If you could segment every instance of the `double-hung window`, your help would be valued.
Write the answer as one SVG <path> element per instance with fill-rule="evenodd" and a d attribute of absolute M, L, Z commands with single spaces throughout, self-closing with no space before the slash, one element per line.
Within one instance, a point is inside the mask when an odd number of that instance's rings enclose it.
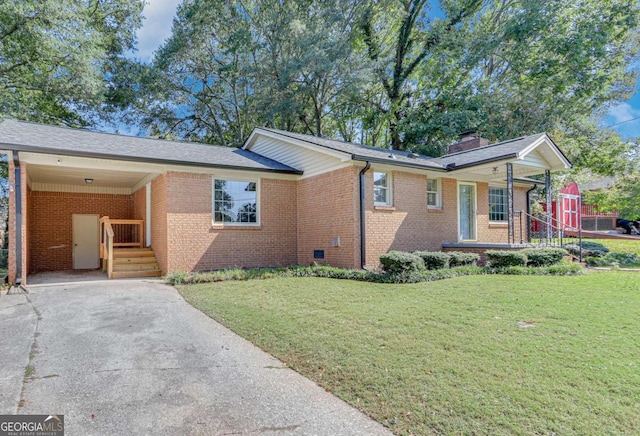
<path fill-rule="evenodd" d="M 374 177 L 374 206 L 392 206 L 391 191 L 391 178 L 389 173 L 378 172 L 374 172 L 373 179 Z"/>
<path fill-rule="evenodd" d="M 442 200 L 441 183 L 441 179 L 437 178 L 428 178 L 427 181 L 427 204 L 428 208 L 435 209 L 442 208 Z"/>
<path fill-rule="evenodd" d="M 219 179 L 214 178 L 213 183 L 213 220 L 214 224 L 230 225 L 259 225 L 258 183 L 254 181 Z"/>
<path fill-rule="evenodd" d="M 508 221 L 508 201 L 507 188 L 499 187 L 489 187 L 489 221 L 505 222 Z"/>

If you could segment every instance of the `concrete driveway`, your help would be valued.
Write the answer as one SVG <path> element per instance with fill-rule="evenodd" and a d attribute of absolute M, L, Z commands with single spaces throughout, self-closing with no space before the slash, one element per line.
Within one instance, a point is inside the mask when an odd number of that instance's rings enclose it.
<path fill-rule="evenodd" d="M 209 435 L 254 434 L 375 435 L 390 434 L 386 429 L 187 304 L 174 288 L 155 282 L 127 280 L 31 286 L 29 295 L 3 295 L 0 300 L 0 414 L 65 414 L 66 435 L 129 434 L 204 434 Z"/>

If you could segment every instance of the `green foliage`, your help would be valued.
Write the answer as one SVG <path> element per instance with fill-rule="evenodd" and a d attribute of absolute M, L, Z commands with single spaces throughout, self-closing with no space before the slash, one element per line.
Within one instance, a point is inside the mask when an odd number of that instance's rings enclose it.
<path fill-rule="evenodd" d="M 522 251 L 496 250 L 487 250 L 486 253 L 489 261 L 487 265 L 494 268 L 498 268 L 514 266 L 526 266 L 527 262 L 527 258 L 526 254 Z"/>
<path fill-rule="evenodd" d="M 541 267 L 509 266 L 498 267 L 489 269 L 490 273 L 506 275 L 547 275 L 554 276 L 577 275 L 583 274 L 584 271 L 580 265 L 575 263 L 561 261 L 558 264 Z"/>
<path fill-rule="evenodd" d="M 88 116 L 103 109 L 105 104 L 109 102 L 114 84 L 111 80 L 124 60 L 124 53 L 134 48 L 136 31 L 140 27 L 143 2 L 138 0 L 109 0 L 92 2 L 65 0 L 0 1 L 0 114 L 23 119 L 54 124 L 85 125 L 89 123 Z"/>
<path fill-rule="evenodd" d="M 463 266 L 476 266 L 480 259 L 480 255 L 473 253 L 460 252 L 452 251 L 447 253 L 450 257 L 449 264 L 451 268 Z"/>
<path fill-rule="evenodd" d="M 539 267 L 550 266 L 559 263 L 568 252 L 562 248 L 544 247 L 538 248 L 530 248 L 521 251 L 526 255 L 527 261 L 527 266 Z"/>
<path fill-rule="evenodd" d="M 422 271 L 424 268 L 424 263 L 421 257 L 415 254 L 397 251 L 391 251 L 380 256 L 380 262 L 382 265 L 384 271 L 391 274 L 409 274 Z"/>
<path fill-rule="evenodd" d="M 170 274 L 165 277 L 165 283 L 172 285 L 178 285 L 192 283 L 194 282 L 190 280 L 190 274 L 184 271 L 175 272 Z"/>
<path fill-rule="evenodd" d="M 173 27 L 173 34 L 158 51 L 151 70 L 141 72 L 140 77 L 142 99 L 138 102 L 137 113 L 143 126 L 160 136 L 175 135 L 187 139 L 232 146 L 241 145 L 254 126 L 266 126 L 322 136 L 328 128 L 346 138 L 358 127 L 348 118 L 355 111 L 353 104 L 360 95 L 356 90 L 365 77 L 359 55 L 353 48 L 353 29 L 358 12 L 354 2 L 335 0 L 304 2 L 284 2 L 273 0 L 251 0 L 243 2 L 207 2 L 188 0 L 179 5 Z"/>
<path fill-rule="evenodd" d="M 0 249 L 0 269 L 4 270 L 8 268 L 8 254 L 9 250 L 7 249 Z"/>
<path fill-rule="evenodd" d="M 604 267 L 609 266 L 618 267 L 637 267 L 640 263 L 640 256 L 634 253 L 612 252 L 602 257 L 586 257 L 585 262 L 588 266 L 597 267 Z"/>
<path fill-rule="evenodd" d="M 599 210 L 605 212 L 614 211 L 618 211 L 621 217 L 626 217 L 632 219 L 640 216 L 640 210 L 638 206 L 640 203 L 640 173 L 640 156 L 631 157 L 627 155 L 622 155 L 621 158 L 631 162 L 635 162 L 636 166 L 633 172 L 619 176 L 611 188 L 585 193 L 585 202 L 598 205 Z M 638 143 L 634 144 L 635 148 L 640 150 Z"/>
<path fill-rule="evenodd" d="M 425 266 L 427 270 L 437 270 L 442 269 L 449 268 L 450 254 L 443 252 L 437 252 L 417 251 L 413 253 L 422 258 Z"/>
<path fill-rule="evenodd" d="M 582 247 L 582 254 L 583 258 L 590 257 L 602 257 L 606 255 L 610 250 L 604 245 L 600 243 L 591 241 L 582 241 L 582 244 L 579 243 L 566 245 L 565 248 L 569 253 L 575 256 L 578 256 L 580 252 L 580 247 Z"/>
<path fill-rule="evenodd" d="M 419 151 L 440 156 L 459 133 L 473 127 L 490 140 L 506 139 L 543 131 L 554 132 L 579 167 L 592 166 L 597 173 L 620 169 L 626 145 L 612 133 L 601 130 L 590 120 L 611 102 L 625 99 L 635 86 L 635 73 L 629 66 L 637 51 L 639 6 L 626 0 L 563 2 L 554 0 L 497 2 L 454 0 L 439 2 L 437 15 L 429 0 L 355 2 L 342 0 L 211 2 L 185 0 L 178 9 L 171 37 L 164 43 L 150 68 L 127 66 L 115 82 L 136 84 L 117 88 L 123 100 L 137 95 L 136 119 L 151 135 L 176 137 L 226 145 L 240 145 L 254 126 L 266 126 L 374 145 Z"/>

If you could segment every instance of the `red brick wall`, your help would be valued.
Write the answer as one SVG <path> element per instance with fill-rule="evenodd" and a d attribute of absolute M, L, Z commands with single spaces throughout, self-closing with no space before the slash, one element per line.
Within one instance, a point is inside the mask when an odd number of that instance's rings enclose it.
<path fill-rule="evenodd" d="M 163 274 L 167 274 L 168 270 L 167 220 L 167 209 L 168 205 L 167 198 L 168 193 L 167 186 L 167 176 L 163 174 L 155 178 L 151 183 L 151 246 L 154 251 L 158 263 Z"/>
<path fill-rule="evenodd" d="M 36 272 L 72 269 L 72 214 L 96 214 L 116 219 L 125 219 L 131 217 L 133 203 L 130 195 L 98 194 L 32 191 L 29 200 L 29 213 L 30 223 L 29 228 L 30 272 Z"/>
<path fill-rule="evenodd" d="M 212 226 L 212 179 L 210 175 L 183 173 L 167 173 L 167 237 L 168 255 L 167 272 L 184 271 L 198 271 L 235 267 L 261 267 L 291 265 L 297 262 L 297 236 L 296 232 L 297 188 L 296 182 L 261 178 L 259 190 L 260 216 L 261 225 L 257 227 Z M 157 225 L 152 216 L 152 225 Z M 152 239 L 155 246 L 155 235 Z M 155 191 L 152 186 L 152 196 Z"/>
<path fill-rule="evenodd" d="M 133 203 L 133 214 L 132 219 L 141 220 L 146 220 L 146 186 L 144 186 L 141 188 L 132 195 Z"/>
<path fill-rule="evenodd" d="M 298 181 L 298 239 L 297 262 L 302 265 L 308 265 L 315 261 L 341 267 L 352 268 L 360 268 L 359 215 L 359 168 L 353 167 L 348 167 Z M 325 259 L 314 259 L 314 250 L 324 250 Z M 340 237 L 340 246 L 333 248 L 332 243 L 335 237 Z"/>
<path fill-rule="evenodd" d="M 489 198 L 488 196 L 489 184 L 485 183 L 477 183 L 478 220 L 478 242 L 491 243 L 508 243 L 508 227 L 507 223 L 489 223 Z M 526 194 L 527 188 L 516 187 L 514 190 L 514 211 L 521 211 L 526 212 Z M 518 218 L 516 215 L 515 222 L 515 232 L 516 242 L 520 243 L 520 230 Z M 522 230 L 523 236 L 526 240 L 526 220 L 523 220 L 523 226 Z"/>
<path fill-rule="evenodd" d="M 374 207 L 373 194 L 373 171 L 369 171 L 366 175 L 367 266 L 376 268 L 379 264 L 379 256 L 391 250 L 407 251 L 424 250 L 440 250 L 442 241 L 457 241 L 457 182 L 453 179 L 442 178 L 442 208 L 437 210 L 427 208 L 427 176 L 392 171 L 393 206 L 389 208 L 383 207 Z"/>

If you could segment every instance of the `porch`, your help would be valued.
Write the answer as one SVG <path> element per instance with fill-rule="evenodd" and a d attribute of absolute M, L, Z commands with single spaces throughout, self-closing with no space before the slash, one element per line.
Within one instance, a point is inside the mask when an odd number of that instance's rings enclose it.
<path fill-rule="evenodd" d="M 29 274 L 60 271 L 101 271 L 105 278 L 161 276 L 162 270 L 152 247 L 151 181 L 158 175 L 160 168 L 147 168 L 143 165 L 116 161 L 39 153 L 14 152 L 10 160 L 10 183 L 16 195 L 10 196 L 11 206 L 22 212 L 11 216 L 14 225 L 22 230 L 22 238 L 16 238 L 13 231 L 14 245 L 17 249 L 11 253 L 23 262 L 14 262 L 13 281 L 26 283 Z"/>

